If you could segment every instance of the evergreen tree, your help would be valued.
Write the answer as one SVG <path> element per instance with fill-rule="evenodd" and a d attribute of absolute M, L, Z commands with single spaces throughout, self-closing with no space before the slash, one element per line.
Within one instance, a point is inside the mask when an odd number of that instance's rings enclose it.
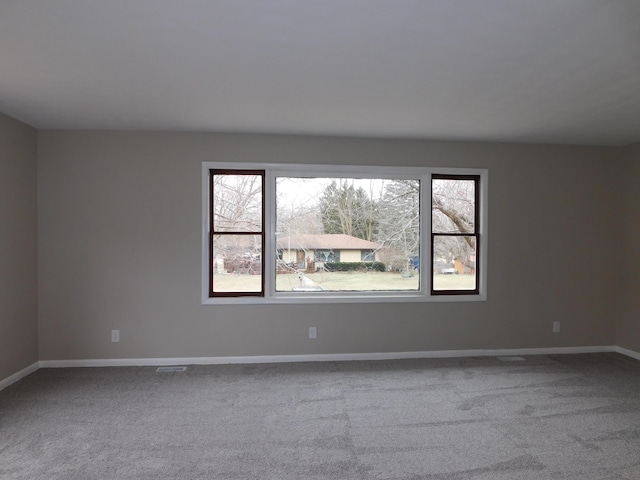
<path fill-rule="evenodd" d="M 356 188 L 345 179 L 338 179 L 331 182 L 324 190 L 319 201 L 320 213 L 325 234 L 345 234 L 370 241 L 374 241 L 377 234 L 378 226 L 377 214 L 378 206 L 376 202 L 369 197 L 363 188 Z"/>

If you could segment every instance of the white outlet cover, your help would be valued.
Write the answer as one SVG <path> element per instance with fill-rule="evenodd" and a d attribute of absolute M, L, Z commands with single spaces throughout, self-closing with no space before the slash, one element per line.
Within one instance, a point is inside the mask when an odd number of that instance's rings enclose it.
<path fill-rule="evenodd" d="M 310 339 L 314 339 L 317 338 L 317 328 L 315 327 L 309 327 L 309 337 Z"/>

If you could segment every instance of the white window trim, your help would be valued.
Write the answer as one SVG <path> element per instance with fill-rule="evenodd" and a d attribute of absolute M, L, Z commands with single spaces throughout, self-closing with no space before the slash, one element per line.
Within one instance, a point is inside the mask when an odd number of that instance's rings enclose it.
<path fill-rule="evenodd" d="M 392 167 L 344 165 L 308 165 L 202 162 L 202 249 L 201 256 L 202 271 L 201 284 L 203 305 L 264 304 L 364 303 L 423 302 L 472 302 L 487 301 L 488 242 L 488 169 L 436 167 Z M 470 175 L 480 175 L 480 219 L 479 226 L 480 246 L 479 294 L 435 295 L 430 294 L 431 269 L 420 268 L 420 291 L 379 292 L 275 292 L 274 249 L 276 214 L 274 196 L 275 176 L 298 176 L 372 178 L 420 178 L 422 187 L 421 202 L 421 265 L 432 265 L 430 242 L 431 234 L 431 198 L 425 192 L 430 192 L 431 174 Z M 265 170 L 265 237 L 264 266 L 265 297 L 209 297 L 209 173 L 210 169 Z"/>

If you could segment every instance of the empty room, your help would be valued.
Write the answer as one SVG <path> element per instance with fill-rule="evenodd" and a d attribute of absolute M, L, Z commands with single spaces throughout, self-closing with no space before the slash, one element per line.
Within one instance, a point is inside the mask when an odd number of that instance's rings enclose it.
<path fill-rule="evenodd" d="M 134 0 L 128 1 L 0 0 L 0 480 L 142 479 L 633 480 L 640 478 L 640 253 L 640 194 L 640 3 L 635 0 L 398 0 Z"/>

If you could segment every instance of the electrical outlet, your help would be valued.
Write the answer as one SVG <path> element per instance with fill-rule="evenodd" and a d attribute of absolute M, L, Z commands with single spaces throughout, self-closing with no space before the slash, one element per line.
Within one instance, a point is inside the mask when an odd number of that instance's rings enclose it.
<path fill-rule="evenodd" d="M 558 321 L 554 321 L 553 324 L 553 333 L 559 333 L 560 331 L 560 322 Z"/>
<path fill-rule="evenodd" d="M 309 339 L 316 339 L 317 337 L 317 328 L 315 327 L 309 327 Z"/>
<path fill-rule="evenodd" d="M 120 331 L 118 330 L 112 330 L 111 333 L 111 342 L 116 343 L 120 341 Z"/>

